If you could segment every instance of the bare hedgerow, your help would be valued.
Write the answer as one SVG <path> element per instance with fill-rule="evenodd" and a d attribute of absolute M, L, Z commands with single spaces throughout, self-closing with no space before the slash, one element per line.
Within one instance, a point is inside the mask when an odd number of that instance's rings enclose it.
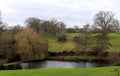
<path fill-rule="evenodd" d="M 108 59 L 111 65 L 119 65 L 120 63 L 120 53 L 118 52 L 111 51 L 110 53 L 109 51 L 108 58 Z"/>

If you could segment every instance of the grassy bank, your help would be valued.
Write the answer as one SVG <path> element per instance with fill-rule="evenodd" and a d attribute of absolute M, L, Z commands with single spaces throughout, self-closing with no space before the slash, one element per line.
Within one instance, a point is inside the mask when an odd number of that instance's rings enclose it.
<path fill-rule="evenodd" d="M 77 33 L 68 33 L 67 36 L 67 40 L 68 38 L 67 42 L 63 43 L 57 41 L 57 38 L 51 35 L 47 35 L 45 38 L 49 41 L 49 47 L 48 51 L 51 52 L 58 52 L 67 51 L 71 51 L 75 46 L 74 42 L 72 41 L 74 37 L 80 35 Z M 112 47 L 108 50 L 111 51 L 120 51 L 120 46 L 119 48 L 120 42 L 120 34 L 116 33 L 111 33 L 110 35 L 109 33 L 109 38 L 112 45 Z"/>
<path fill-rule="evenodd" d="M 55 60 L 60 60 L 65 61 L 63 60 L 68 61 L 83 61 L 84 59 L 84 57 L 82 56 L 56 56 L 52 57 L 48 57 L 48 59 Z M 98 57 L 94 56 L 86 56 L 86 57 L 85 61 L 94 62 L 92 61 L 97 61 L 98 59 Z M 107 58 L 104 58 L 104 62 L 105 60 Z M 107 61 L 106 60 L 106 62 L 107 62 Z"/>
<path fill-rule="evenodd" d="M 115 67 L 107 67 L 93 68 L 86 68 L 72 69 L 64 69 L 60 68 L 54 69 L 50 68 L 44 69 L 39 69 L 25 70 L 11 70 L 7 71 L 9 70 L 5 71 L 0 71 L 0 76 L 116 76 L 114 71 L 114 68 L 118 67 L 117 68 L 119 67 L 117 66 Z"/>

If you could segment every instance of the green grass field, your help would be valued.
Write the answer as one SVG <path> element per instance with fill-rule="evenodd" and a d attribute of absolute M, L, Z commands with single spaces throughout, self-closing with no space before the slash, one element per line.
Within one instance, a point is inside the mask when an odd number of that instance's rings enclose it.
<path fill-rule="evenodd" d="M 52 36 L 53 35 L 48 35 L 45 37 L 49 42 L 49 47 L 48 51 L 53 52 L 57 52 L 68 51 L 72 50 L 75 46 L 75 43 L 72 41 L 74 37 L 80 35 L 77 33 L 68 33 L 67 36 L 67 40 L 68 38 L 67 42 L 63 43 L 57 41 L 56 37 Z M 112 47 L 108 50 L 111 51 L 120 51 L 120 34 L 116 33 L 115 35 L 115 33 L 111 33 L 110 35 L 109 33 L 109 37 Z"/>
<path fill-rule="evenodd" d="M 64 43 L 58 42 L 56 37 L 49 35 L 46 36 L 46 38 L 49 42 L 49 47 L 48 51 L 53 52 L 58 52 L 65 51 L 69 51 L 73 49 L 75 45 L 72 40 L 75 36 L 78 36 L 78 34 L 77 34 L 71 33 L 73 34 L 67 34 L 67 37 L 68 41 Z"/>
<path fill-rule="evenodd" d="M 114 72 L 113 72 L 115 68 L 120 68 L 120 67 L 116 66 L 117 67 L 107 67 L 93 68 L 86 68 L 72 69 L 67 69 L 59 68 L 51 69 L 53 68 L 42 69 L 38 69 L 24 70 L 8 70 L 10 71 L 6 70 L 8 71 L 3 70 L 5 71 L 0 71 L 0 76 L 118 76 L 114 74 L 116 73 Z"/>
<path fill-rule="evenodd" d="M 109 35 L 110 41 L 112 45 L 111 49 L 109 50 L 112 51 L 120 51 L 120 34 L 116 33 L 117 34 L 113 33 Z"/>

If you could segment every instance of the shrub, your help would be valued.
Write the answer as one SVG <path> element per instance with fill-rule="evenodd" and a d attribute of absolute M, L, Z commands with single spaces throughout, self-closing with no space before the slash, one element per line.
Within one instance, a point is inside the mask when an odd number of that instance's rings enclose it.
<path fill-rule="evenodd" d="M 118 52 L 117 52 L 111 51 L 113 52 L 109 52 L 108 57 L 108 61 L 109 59 L 110 64 L 115 65 L 119 65 L 120 63 L 120 53 Z"/>

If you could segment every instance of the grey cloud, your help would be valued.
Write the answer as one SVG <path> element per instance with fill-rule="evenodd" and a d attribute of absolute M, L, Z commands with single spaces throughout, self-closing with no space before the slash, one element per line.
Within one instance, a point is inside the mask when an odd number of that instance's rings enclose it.
<path fill-rule="evenodd" d="M 24 25 L 24 22 L 26 18 L 31 17 L 39 17 L 41 19 L 50 19 L 54 18 L 60 21 L 66 22 L 64 23 L 68 25 L 68 27 L 71 27 L 75 25 L 84 25 L 86 23 L 91 23 L 92 25 L 92 21 L 95 13 L 101 10 L 108 10 L 112 11 L 116 13 L 120 13 L 119 10 L 120 10 L 119 5 L 120 0 L 100 0 L 102 1 L 96 0 L 28 0 L 5 0 L 0 3 L 0 6 L 1 4 L 0 10 L 2 10 L 2 16 L 5 22 L 6 21 L 9 25 L 13 25 L 20 24 Z M 117 14 L 118 18 L 120 15 Z"/>

